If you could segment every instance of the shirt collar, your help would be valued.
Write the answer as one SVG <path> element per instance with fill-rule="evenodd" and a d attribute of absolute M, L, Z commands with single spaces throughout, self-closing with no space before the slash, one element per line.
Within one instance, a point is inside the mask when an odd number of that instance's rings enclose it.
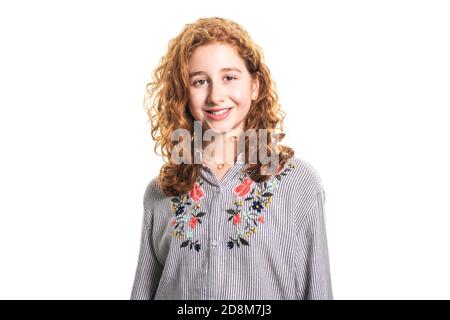
<path fill-rule="evenodd" d="M 237 155 L 236 163 L 243 164 L 245 161 L 245 155 L 243 151 L 241 152 Z"/>
<path fill-rule="evenodd" d="M 234 179 L 236 175 L 242 172 L 244 168 L 245 162 L 245 155 L 243 151 L 237 155 L 235 163 L 232 167 L 228 169 L 228 170 L 223 177 L 219 183 L 213 171 L 208 167 L 204 165 L 201 166 L 201 174 L 202 178 L 211 184 L 215 186 L 220 188 L 224 187 Z"/>

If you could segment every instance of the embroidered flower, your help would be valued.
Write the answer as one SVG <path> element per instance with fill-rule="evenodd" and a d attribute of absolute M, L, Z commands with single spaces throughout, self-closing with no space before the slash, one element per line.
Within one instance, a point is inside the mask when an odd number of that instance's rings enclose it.
<path fill-rule="evenodd" d="M 199 201 L 204 198 L 205 194 L 202 188 L 201 189 L 202 182 L 198 179 L 189 193 L 171 198 L 172 206 L 172 210 L 175 216 L 170 223 L 173 228 L 172 235 L 182 241 L 180 248 L 189 247 L 190 251 L 193 249 L 198 252 L 201 248 L 201 245 L 198 240 L 194 240 L 194 230 L 198 228 L 198 224 L 202 223 L 201 219 L 206 213 L 201 211 L 201 205 Z M 188 226 L 192 230 L 186 230 Z M 191 199 L 194 203 L 192 204 Z"/>
<path fill-rule="evenodd" d="M 259 214 L 263 208 L 263 206 L 259 200 L 257 201 L 253 201 L 252 208 L 258 212 Z"/>
<path fill-rule="evenodd" d="M 193 216 L 190 220 L 189 222 L 189 226 L 193 229 L 195 229 L 195 228 L 197 224 L 198 220 L 197 218 Z"/>
<path fill-rule="evenodd" d="M 249 246 L 248 238 L 252 235 L 256 235 L 258 223 L 265 223 L 265 219 L 263 214 L 266 214 L 266 210 L 272 202 L 273 192 L 278 188 L 279 182 L 290 171 L 295 167 L 292 163 L 288 163 L 286 167 L 282 170 L 280 169 L 269 182 L 259 183 L 254 182 L 247 176 L 244 178 L 240 177 L 240 183 L 232 190 L 238 199 L 233 200 L 234 208 L 226 210 L 229 215 L 228 221 L 231 221 L 237 228 L 235 235 L 230 237 L 230 240 L 226 243 L 229 250 L 242 245 Z M 244 200 L 239 198 L 245 197 Z M 241 217 L 241 212 L 243 213 Z"/>
<path fill-rule="evenodd" d="M 249 178 L 245 178 L 242 182 L 242 183 L 235 187 L 233 191 L 235 195 L 239 197 L 243 197 L 247 195 L 250 191 L 252 187 L 254 182 Z"/>
<path fill-rule="evenodd" d="M 267 191 L 271 193 L 278 187 L 278 180 L 276 179 L 272 179 L 271 181 L 267 183 Z"/>
<path fill-rule="evenodd" d="M 197 202 L 202 199 L 205 195 L 204 192 L 200 186 L 198 182 L 195 182 L 194 186 L 190 192 L 189 193 L 190 198 L 194 201 Z"/>
<path fill-rule="evenodd" d="M 241 221 L 241 217 L 239 213 L 233 216 L 233 224 L 235 225 L 240 223 Z"/>

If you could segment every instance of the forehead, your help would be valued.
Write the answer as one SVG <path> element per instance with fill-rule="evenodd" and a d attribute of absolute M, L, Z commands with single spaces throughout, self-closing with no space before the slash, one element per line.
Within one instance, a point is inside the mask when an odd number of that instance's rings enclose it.
<path fill-rule="evenodd" d="M 194 72 L 203 71 L 208 73 L 217 71 L 223 68 L 235 67 L 243 70 L 244 62 L 235 49 L 231 46 L 227 44 L 216 43 L 212 44 L 203 45 L 195 49 L 192 54 L 189 60 L 189 70 L 191 73 Z"/>

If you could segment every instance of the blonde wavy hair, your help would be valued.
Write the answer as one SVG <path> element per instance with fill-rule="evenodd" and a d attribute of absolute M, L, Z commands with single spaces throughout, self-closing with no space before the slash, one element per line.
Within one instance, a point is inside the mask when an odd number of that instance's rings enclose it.
<path fill-rule="evenodd" d="M 213 43 L 220 43 L 227 44 L 235 48 L 240 56 L 244 60 L 247 69 L 253 79 L 258 78 L 260 84 L 258 98 L 253 101 L 245 120 L 244 131 L 248 129 L 266 129 L 268 134 L 267 148 L 269 156 L 274 150 L 272 133 L 281 132 L 278 142 L 284 137 L 283 128 L 283 121 L 285 114 L 280 108 L 277 93 L 268 68 L 265 64 L 262 50 L 251 38 L 245 29 L 235 22 L 221 17 L 199 18 L 195 23 L 187 24 L 178 36 L 170 40 L 165 54 L 152 74 L 152 81 L 147 84 L 144 102 L 144 107 L 151 125 L 151 136 L 155 143 L 154 149 L 155 153 L 161 155 L 164 161 L 159 174 L 159 182 L 163 193 L 167 196 L 177 196 L 185 193 L 192 189 L 201 171 L 201 164 L 187 163 L 176 164 L 171 161 L 172 149 L 177 142 L 171 140 L 174 130 L 182 128 L 188 130 L 193 137 L 194 129 L 194 119 L 188 108 L 189 94 L 189 59 L 194 49 L 202 45 Z M 246 136 L 245 144 L 245 170 L 253 181 L 259 182 L 268 180 L 272 175 L 263 175 L 261 170 L 264 165 L 259 161 L 255 164 L 249 164 L 250 152 L 258 154 L 258 150 L 249 150 L 249 142 Z M 280 169 L 294 154 L 294 149 L 277 143 Z"/>

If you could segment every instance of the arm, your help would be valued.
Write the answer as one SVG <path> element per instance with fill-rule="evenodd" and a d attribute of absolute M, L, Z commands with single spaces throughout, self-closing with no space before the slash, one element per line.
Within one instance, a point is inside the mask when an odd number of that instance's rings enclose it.
<path fill-rule="evenodd" d="M 149 207 L 145 204 L 150 202 L 146 200 L 149 194 L 148 192 L 149 188 L 147 188 L 146 194 L 144 197 L 144 215 L 142 223 L 141 239 L 139 255 L 131 296 L 131 300 L 151 300 L 154 298 L 161 276 L 163 268 L 156 256 L 152 242 L 153 216 Z"/>
<path fill-rule="evenodd" d="M 298 262 L 305 267 L 297 269 L 299 282 L 298 293 L 299 298 L 310 300 L 333 299 L 330 270 L 324 207 L 325 201 L 325 192 L 321 187 L 313 199 L 312 205 L 303 218 L 298 230 L 301 252 Z"/>

